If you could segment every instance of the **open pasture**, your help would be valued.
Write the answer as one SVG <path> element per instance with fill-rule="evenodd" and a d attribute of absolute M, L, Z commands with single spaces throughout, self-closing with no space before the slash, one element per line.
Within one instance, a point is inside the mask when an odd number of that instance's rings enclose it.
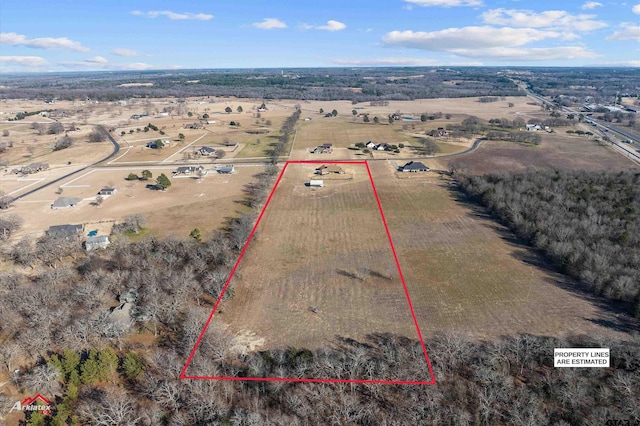
<path fill-rule="evenodd" d="M 595 298 L 581 294 L 569 278 L 549 270 L 538 255 L 519 242 L 505 229 L 473 207 L 457 200 L 458 194 L 450 188 L 447 180 L 432 172 L 416 174 L 400 179 L 390 163 L 372 162 L 371 167 L 419 323 L 426 337 L 435 332 L 452 332 L 478 339 L 490 339 L 521 333 L 561 336 L 572 334 L 611 335 L 626 329 L 614 312 L 602 308 Z"/>
<path fill-rule="evenodd" d="M 344 165 L 346 179 L 326 180 L 323 188 L 305 187 L 318 164 L 289 164 L 281 180 L 231 283 L 233 296 L 220 304 L 211 326 L 226 329 L 236 336 L 243 336 L 244 350 L 291 347 L 312 349 L 337 344 L 339 337 L 364 341 L 367 335 L 378 333 L 394 333 L 417 339 L 417 333 L 365 166 L 358 164 Z"/>

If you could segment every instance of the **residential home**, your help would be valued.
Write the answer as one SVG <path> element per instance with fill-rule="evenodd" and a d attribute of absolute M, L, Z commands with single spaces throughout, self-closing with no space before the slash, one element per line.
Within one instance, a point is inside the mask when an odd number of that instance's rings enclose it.
<path fill-rule="evenodd" d="M 118 191 L 116 190 L 118 189 L 105 187 L 100 190 L 97 195 L 105 197 L 105 196 L 109 196 L 113 195 Z"/>
<path fill-rule="evenodd" d="M 365 144 L 366 148 L 374 149 L 376 146 L 375 142 L 369 141 Z"/>
<path fill-rule="evenodd" d="M 206 146 L 202 146 L 197 152 L 199 155 L 206 156 L 210 156 L 215 155 L 216 150 L 214 148 Z"/>
<path fill-rule="evenodd" d="M 225 165 L 227 166 L 222 166 L 217 168 L 216 171 L 221 174 L 230 174 L 234 173 L 235 170 L 234 165 Z"/>
<path fill-rule="evenodd" d="M 103 249 L 109 247 L 110 243 L 108 236 L 94 236 L 92 237 L 88 237 L 85 243 L 85 247 L 86 251 L 92 251 L 98 249 Z"/>
<path fill-rule="evenodd" d="M 172 173 L 173 176 L 186 175 L 190 175 L 195 174 L 199 172 L 203 174 L 204 175 L 206 175 L 206 169 L 202 166 L 181 166 L 183 167 L 178 167 L 177 170 Z"/>
<path fill-rule="evenodd" d="M 375 146 L 375 150 L 380 151 L 390 151 L 391 149 L 390 145 L 386 143 L 382 143 Z"/>
<path fill-rule="evenodd" d="M 335 174 L 344 174 L 344 170 L 340 167 L 338 165 L 332 164 L 330 165 L 324 165 L 317 168 L 316 169 L 315 173 L 320 175 Z"/>
<path fill-rule="evenodd" d="M 79 198 L 67 197 L 59 197 L 59 198 L 55 200 L 53 204 L 51 206 L 52 209 L 61 209 L 73 207 L 79 204 L 79 203 L 83 200 Z"/>
<path fill-rule="evenodd" d="M 421 162 L 414 161 L 410 161 L 401 168 L 402 172 L 426 172 L 430 170 L 430 168 L 425 165 Z"/>
<path fill-rule="evenodd" d="M 75 225 L 69 224 L 59 225 L 50 226 L 48 230 L 46 231 L 46 235 L 50 236 L 61 237 L 75 237 L 83 234 L 84 230 L 84 225 L 80 224 Z"/>

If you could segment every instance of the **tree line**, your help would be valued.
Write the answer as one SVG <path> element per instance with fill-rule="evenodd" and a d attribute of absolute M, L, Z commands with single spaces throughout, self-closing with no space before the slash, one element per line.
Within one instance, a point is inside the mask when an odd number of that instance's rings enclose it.
<path fill-rule="evenodd" d="M 562 272 L 575 277 L 591 292 L 609 299 L 626 303 L 636 317 L 640 317 L 640 214 L 640 173 L 636 171 L 602 172 L 548 170 L 530 170 L 523 173 L 505 173 L 482 176 L 468 176 L 458 173 L 461 188 L 466 194 L 486 207 L 490 213 L 533 247 L 542 251 L 550 262 Z"/>

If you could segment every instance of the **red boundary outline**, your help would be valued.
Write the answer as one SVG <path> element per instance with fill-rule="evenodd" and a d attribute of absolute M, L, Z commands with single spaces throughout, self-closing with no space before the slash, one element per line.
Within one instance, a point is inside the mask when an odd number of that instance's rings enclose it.
<path fill-rule="evenodd" d="M 375 384 L 416 385 L 434 385 L 436 382 L 431 363 L 427 353 L 424 341 L 409 294 L 405 280 L 382 207 L 369 165 L 366 160 L 358 161 L 336 161 L 308 160 L 289 160 L 285 164 L 277 179 L 275 184 L 269 195 L 247 240 L 244 245 L 218 298 L 179 376 L 182 379 L 211 380 L 242 381 L 302 382 L 313 383 L 352 383 Z M 430 381 L 367 380 L 347 379 L 329 379 L 261 377 L 202 376 L 187 375 L 186 372 L 223 297 L 236 271 L 275 192 L 289 164 L 358 164 L 365 165 L 378 207 L 403 287 L 404 291 L 425 358 L 431 379 Z"/>

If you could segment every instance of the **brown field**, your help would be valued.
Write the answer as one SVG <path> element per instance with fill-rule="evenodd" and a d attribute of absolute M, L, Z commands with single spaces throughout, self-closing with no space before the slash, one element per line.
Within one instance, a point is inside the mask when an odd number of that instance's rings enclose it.
<path fill-rule="evenodd" d="M 201 184 L 192 178 L 172 178 L 171 173 L 175 168 L 148 167 L 155 177 L 164 172 L 172 180 L 172 186 L 166 191 L 155 191 L 146 188 L 146 184 L 154 182 L 130 182 L 123 180 L 129 172 L 139 173 L 143 168 L 102 168 L 85 171 L 68 179 L 60 185 L 63 189 L 62 195 L 56 194 L 58 187 L 49 187 L 16 202 L 10 212 L 21 216 L 25 222 L 22 230 L 16 238 L 26 234 L 37 235 L 52 225 L 71 223 L 86 223 L 94 221 L 120 221 L 129 214 L 140 213 L 145 217 L 151 232 L 160 235 L 170 235 L 187 236 L 192 229 L 198 227 L 205 236 L 211 231 L 220 227 L 227 217 L 231 217 L 244 208 L 236 202 L 242 198 L 242 189 L 244 185 L 254 180 L 253 175 L 262 171 L 262 167 L 236 167 L 236 172 L 231 175 L 209 174 L 203 178 Z M 49 205 L 60 196 L 83 198 L 83 202 L 75 207 L 59 210 L 52 210 Z M 97 207 L 91 203 L 102 187 L 112 185 L 119 191 L 105 199 L 101 207 Z"/>
<path fill-rule="evenodd" d="M 473 338 L 496 338 L 502 335 L 522 333 L 562 336 L 573 333 L 607 335 L 618 333 L 621 321 L 615 313 L 603 309 L 596 300 L 573 290 L 573 285 L 567 277 L 545 269 L 544 262 L 526 247 L 515 241 L 510 233 L 490 219 L 479 214 L 475 209 L 456 200 L 456 193 L 450 190 L 449 185 L 435 173 L 413 174 L 408 178 L 400 179 L 389 163 L 371 162 L 372 171 L 421 329 L 427 335 L 440 331 L 467 334 Z"/>
<path fill-rule="evenodd" d="M 503 117 L 512 119 L 519 115 L 528 120 L 528 115 L 540 111 L 540 106 L 527 104 L 533 101 L 525 96 L 520 97 L 506 97 L 504 101 L 500 101 L 489 103 L 480 103 L 477 97 L 465 98 L 421 99 L 410 101 L 390 101 L 388 106 L 370 106 L 368 101 L 354 105 L 349 101 L 287 101 L 283 100 L 275 103 L 279 106 L 292 108 L 297 104 L 301 105 L 303 112 L 302 118 L 309 116 L 315 120 L 320 118 L 319 109 L 322 108 L 325 112 L 330 112 L 335 108 L 338 112 L 340 117 L 351 117 L 351 113 L 354 108 L 362 108 L 357 110 L 360 113 L 369 113 L 371 118 L 377 115 L 382 123 L 388 115 L 399 111 L 404 115 L 412 115 L 419 118 L 420 114 L 427 112 L 432 113 L 441 112 L 445 114 L 449 113 L 456 117 L 473 115 L 483 119 L 499 118 Z M 515 103 L 513 108 L 508 107 L 509 102 Z"/>
<path fill-rule="evenodd" d="M 219 306 L 219 313 L 213 319 L 213 326 L 227 328 L 244 342 L 249 349 L 293 347 L 316 348 L 334 343 L 336 336 L 362 340 L 369 333 L 390 332 L 416 338 L 416 332 L 366 170 L 363 165 L 346 165 L 346 178 L 327 180 L 324 188 L 316 189 L 303 186 L 313 174 L 314 165 L 290 164 L 257 230 L 256 236 L 241 263 L 233 284 L 234 297 Z M 310 307 L 317 307 L 317 313 L 312 312 Z"/>
<path fill-rule="evenodd" d="M 418 135 L 420 131 L 423 137 L 425 131 L 441 127 L 433 122 L 425 123 L 418 122 L 412 125 L 397 122 L 392 125 L 385 123 L 377 124 L 367 123 L 339 117 L 331 118 L 322 117 L 314 120 L 303 122 L 298 127 L 292 158 L 316 160 L 333 159 L 391 158 L 416 155 L 416 151 L 412 148 L 420 146 Z M 356 143 L 369 141 L 379 143 L 384 142 L 396 145 L 403 143 L 406 147 L 401 149 L 399 154 L 391 152 L 381 152 L 375 151 L 368 155 L 363 154 L 362 151 L 347 149 L 353 148 Z M 440 148 L 440 154 L 448 154 L 462 151 L 471 147 L 471 141 L 455 141 L 447 142 L 446 138 L 437 138 L 436 142 Z M 335 151 L 331 154 L 310 154 L 308 150 L 325 143 L 332 143 Z"/>
<path fill-rule="evenodd" d="M 455 159 L 450 159 L 451 163 L 456 164 L 478 174 L 503 171 L 522 171 L 529 167 L 545 168 L 552 167 L 564 169 L 605 170 L 625 170 L 638 167 L 635 163 L 609 148 L 593 140 L 583 137 L 558 134 L 542 134 L 542 143 L 538 146 L 530 146 L 509 142 L 491 141 L 485 142 L 474 152 Z M 446 169 L 449 161 L 443 160 L 437 163 L 441 168 Z"/>
<path fill-rule="evenodd" d="M 91 163 L 99 160 L 113 151 L 113 145 L 109 142 L 91 143 L 87 142 L 87 135 L 93 131 L 93 126 L 78 126 L 80 130 L 68 133 L 75 141 L 71 147 L 58 151 L 53 151 L 54 142 L 65 134 L 54 135 L 44 134 L 39 136 L 29 123 L 28 119 L 37 119 L 33 117 L 29 117 L 18 124 L 4 124 L 0 131 L 9 130 L 9 136 L 0 136 L 0 143 L 6 143 L 13 142 L 13 147 L 8 148 L 4 153 L 0 153 L 0 160 L 14 166 L 18 166 L 38 162 L 45 162 L 51 165 L 64 164 L 70 161 L 83 164 Z M 44 123 L 53 121 L 42 117 L 37 117 L 38 122 Z"/>

